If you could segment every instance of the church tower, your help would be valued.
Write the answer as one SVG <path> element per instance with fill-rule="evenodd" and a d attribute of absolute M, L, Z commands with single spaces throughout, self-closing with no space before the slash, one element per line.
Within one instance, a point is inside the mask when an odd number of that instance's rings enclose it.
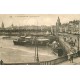
<path fill-rule="evenodd" d="M 1 25 L 2 29 L 4 29 L 4 25 L 3 21 Z"/>
<path fill-rule="evenodd" d="M 56 33 L 58 33 L 61 26 L 60 18 L 58 17 L 56 24 Z"/>
<path fill-rule="evenodd" d="M 11 25 L 12 29 L 14 26 L 12 23 Z"/>

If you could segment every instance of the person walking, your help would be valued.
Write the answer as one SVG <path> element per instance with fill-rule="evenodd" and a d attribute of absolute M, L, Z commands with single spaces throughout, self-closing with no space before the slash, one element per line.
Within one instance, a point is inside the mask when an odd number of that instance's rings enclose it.
<path fill-rule="evenodd" d="M 73 55 L 71 55 L 70 58 L 70 63 L 73 63 Z"/>
<path fill-rule="evenodd" d="M 3 64 L 3 60 L 1 60 L 0 63 L 1 66 Z"/>

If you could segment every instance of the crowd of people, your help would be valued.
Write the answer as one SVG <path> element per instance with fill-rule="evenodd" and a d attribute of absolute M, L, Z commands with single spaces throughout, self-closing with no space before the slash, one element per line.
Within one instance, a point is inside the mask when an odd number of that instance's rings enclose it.
<path fill-rule="evenodd" d="M 63 37 L 64 41 L 68 42 L 70 45 L 74 47 L 76 44 L 77 40 L 72 38 L 73 37 L 67 36 L 65 36 Z"/>
<path fill-rule="evenodd" d="M 69 46 L 70 44 L 72 51 L 71 49 L 72 54 L 69 55 L 69 59 L 70 63 L 73 63 L 74 55 L 76 52 L 78 57 L 79 55 L 80 57 L 80 52 L 76 51 L 78 50 L 74 48 L 77 48 L 76 45 L 77 40 L 69 36 L 64 36 L 63 38 L 65 42 L 69 43 Z"/>

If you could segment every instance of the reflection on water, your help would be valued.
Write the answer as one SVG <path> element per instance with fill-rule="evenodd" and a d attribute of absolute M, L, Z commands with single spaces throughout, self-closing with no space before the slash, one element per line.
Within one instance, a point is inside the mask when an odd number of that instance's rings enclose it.
<path fill-rule="evenodd" d="M 34 62 L 35 52 L 35 46 L 21 46 L 15 45 L 13 44 L 13 40 L 8 40 L 10 39 L 6 40 L 8 39 L 2 39 L 0 36 L 0 58 L 4 60 L 2 61 L 9 62 Z M 57 56 L 53 54 L 51 48 L 47 46 L 39 46 L 39 50 L 38 48 L 39 52 L 39 57 L 40 61 L 49 60 L 57 58 Z"/>

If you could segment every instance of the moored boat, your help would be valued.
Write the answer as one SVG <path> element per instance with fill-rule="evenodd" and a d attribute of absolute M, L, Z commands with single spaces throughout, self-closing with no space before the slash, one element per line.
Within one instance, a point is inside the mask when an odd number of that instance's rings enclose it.
<path fill-rule="evenodd" d="M 35 45 L 35 40 L 36 42 L 36 44 L 40 46 L 45 46 L 49 43 L 49 39 L 43 37 L 39 37 L 35 38 L 37 37 L 28 36 L 26 37 L 22 36 L 17 39 L 13 40 L 13 43 L 16 45 Z"/>
<path fill-rule="evenodd" d="M 16 45 L 25 45 L 26 43 L 25 38 L 26 37 L 22 36 L 18 38 L 14 40 L 13 39 L 13 43 Z"/>

